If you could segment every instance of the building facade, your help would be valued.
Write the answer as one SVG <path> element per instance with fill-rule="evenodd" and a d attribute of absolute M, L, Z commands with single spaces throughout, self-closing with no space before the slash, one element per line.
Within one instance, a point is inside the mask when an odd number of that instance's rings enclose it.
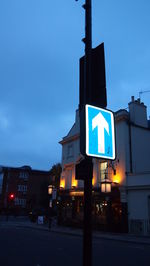
<path fill-rule="evenodd" d="M 1 166 L 0 171 L 0 209 L 3 213 L 7 212 L 19 214 L 27 214 L 31 210 L 35 208 L 44 207 L 48 204 L 48 186 L 50 183 L 50 174 L 48 171 L 44 171 L 34 170 L 28 166 L 18 167 L 5 167 Z M 11 194 L 13 198 L 11 199 Z"/>
<path fill-rule="evenodd" d="M 93 177 L 92 181 L 93 187 L 93 208 L 92 212 L 93 216 L 93 224 L 96 228 L 105 229 L 103 230 L 127 231 L 145 234 L 149 233 L 150 207 L 150 124 L 148 119 L 147 121 L 147 109 L 145 105 L 139 101 L 141 99 L 135 100 L 133 96 L 128 106 L 128 111 L 124 109 L 115 112 L 116 144 L 116 159 L 112 161 L 93 159 Z M 62 172 L 60 181 L 61 205 L 61 221 L 68 223 L 74 221 L 74 223 L 82 224 L 83 214 L 84 193 L 83 190 L 84 184 L 82 180 L 76 180 L 75 175 L 75 166 L 82 158 L 80 151 L 80 140 L 79 113 L 77 109 L 75 123 L 68 134 L 59 142 L 62 146 Z M 111 184 L 111 192 L 105 194 L 103 191 L 102 185 L 107 178 Z"/>

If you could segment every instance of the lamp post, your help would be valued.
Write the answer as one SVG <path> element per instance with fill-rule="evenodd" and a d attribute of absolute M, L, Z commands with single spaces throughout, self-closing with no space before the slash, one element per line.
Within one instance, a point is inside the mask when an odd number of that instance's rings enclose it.
<path fill-rule="evenodd" d="M 92 178 L 93 174 L 91 170 L 91 172 L 84 180 L 84 221 L 83 242 L 83 266 L 91 266 L 92 264 Z M 89 101 L 88 103 L 90 103 L 91 97 L 91 75 L 92 77 L 91 68 L 91 60 L 92 40 L 92 33 L 91 18 L 92 14 L 91 9 L 91 0 L 86 0 L 84 5 L 82 6 L 85 10 L 85 40 L 84 38 L 85 46 L 85 70 L 84 83 L 85 85 L 84 90 L 86 91 L 85 96 L 87 93 Z M 87 161 L 90 164 L 92 164 L 92 158 L 88 158 Z M 87 104 L 86 99 L 84 104 Z"/>
<path fill-rule="evenodd" d="M 54 186 L 50 185 L 48 187 L 48 194 L 51 195 L 52 195 L 53 187 Z"/>
<path fill-rule="evenodd" d="M 104 197 L 105 199 L 105 203 L 103 204 L 106 204 L 106 211 L 107 225 L 108 229 L 111 229 L 112 223 L 112 216 L 111 201 L 110 196 L 107 195 L 110 194 L 111 194 L 111 187 L 112 181 L 107 177 L 107 173 L 105 176 L 105 179 L 101 181 L 101 192 L 104 193 L 106 193 L 104 194 L 108 196 Z"/>
<path fill-rule="evenodd" d="M 49 225 L 48 223 L 49 229 L 51 229 L 51 221 L 52 211 L 53 203 L 52 205 L 52 200 L 53 186 L 51 185 L 49 185 L 48 188 L 49 201 L 48 214 L 48 219 Z"/>
<path fill-rule="evenodd" d="M 92 185 L 93 169 L 92 158 L 87 158 L 86 156 L 84 162 L 88 169 L 89 167 L 89 172 L 87 173 L 85 168 L 84 171 L 84 218 L 83 237 L 83 266 L 91 266 L 92 264 Z M 90 104 L 91 102 L 91 93 L 92 89 L 91 85 L 92 75 L 91 58 L 92 44 L 92 37 L 91 16 L 92 13 L 91 10 L 92 9 L 91 0 L 85 0 L 85 5 L 84 3 L 83 7 L 85 10 L 85 39 L 84 37 L 83 41 L 85 44 L 85 58 L 84 65 L 85 63 L 84 70 L 84 94 L 83 105 Z M 82 107 L 80 105 L 80 122 L 81 120 L 81 112 Z"/>
<path fill-rule="evenodd" d="M 52 200 L 53 186 L 51 185 L 49 185 L 48 188 L 49 202 L 49 207 L 52 208 Z"/>

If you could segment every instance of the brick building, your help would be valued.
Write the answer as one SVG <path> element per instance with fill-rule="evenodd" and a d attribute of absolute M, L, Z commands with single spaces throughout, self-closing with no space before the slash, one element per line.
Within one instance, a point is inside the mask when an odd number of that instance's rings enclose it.
<path fill-rule="evenodd" d="M 48 207 L 48 194 L 47 189 L 51 179 L 49 171 L 33 170 L 30 166 L 16 167 L 5 167 L 1 166 L 0 169 L 0 211 L 3 212 L 7 210 L 15 212 L 19 214 L 26 214 L 31 210 L 35 208 L 41 208 Z M 13 201 L 10 201 L 10 196 L 11 194 L 15 195 Z"/>

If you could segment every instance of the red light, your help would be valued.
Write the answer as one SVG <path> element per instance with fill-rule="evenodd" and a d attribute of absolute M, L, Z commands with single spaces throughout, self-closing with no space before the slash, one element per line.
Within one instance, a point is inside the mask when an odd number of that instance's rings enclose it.
<path fill-rule="evenodd" d="M 10 199 L 14 199 L 14 194 L 10 194 L 9 198 L 10 196 Z"/>

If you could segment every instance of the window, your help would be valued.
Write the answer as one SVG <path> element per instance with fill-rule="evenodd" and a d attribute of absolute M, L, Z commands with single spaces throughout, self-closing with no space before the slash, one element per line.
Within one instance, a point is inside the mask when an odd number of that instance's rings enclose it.
<path fill-rule="evenodd" d="M 27 192 L 27 185 L 18 185 L 18 191 L 23 192 Z"/>
<path fill-rule="evenodd" d="M 104 162 L 100 164 L 100 172 L 101 180 L 104 180 L 106 177 L 108 173 L 108 163 L 106 162 Z"/>
<path fill-rule="evenodd" d="M 26 206 L 26 199 L 19 198 L 15 198 L 15 205 L 18 205 L 24 207 Z"/>
<path fill-rule="evenodd" d="M 73 157 L 73 144 L 69 144 L 71 145 L 68 145 L 67 154 L 68 159 L 69 157 Z"/>
<path fill-rule="evenodd" d="M 28 179 L 29 176 L 27 172 L 20 172 L 19 174 L 19 178 L 26 179 Z"/>

